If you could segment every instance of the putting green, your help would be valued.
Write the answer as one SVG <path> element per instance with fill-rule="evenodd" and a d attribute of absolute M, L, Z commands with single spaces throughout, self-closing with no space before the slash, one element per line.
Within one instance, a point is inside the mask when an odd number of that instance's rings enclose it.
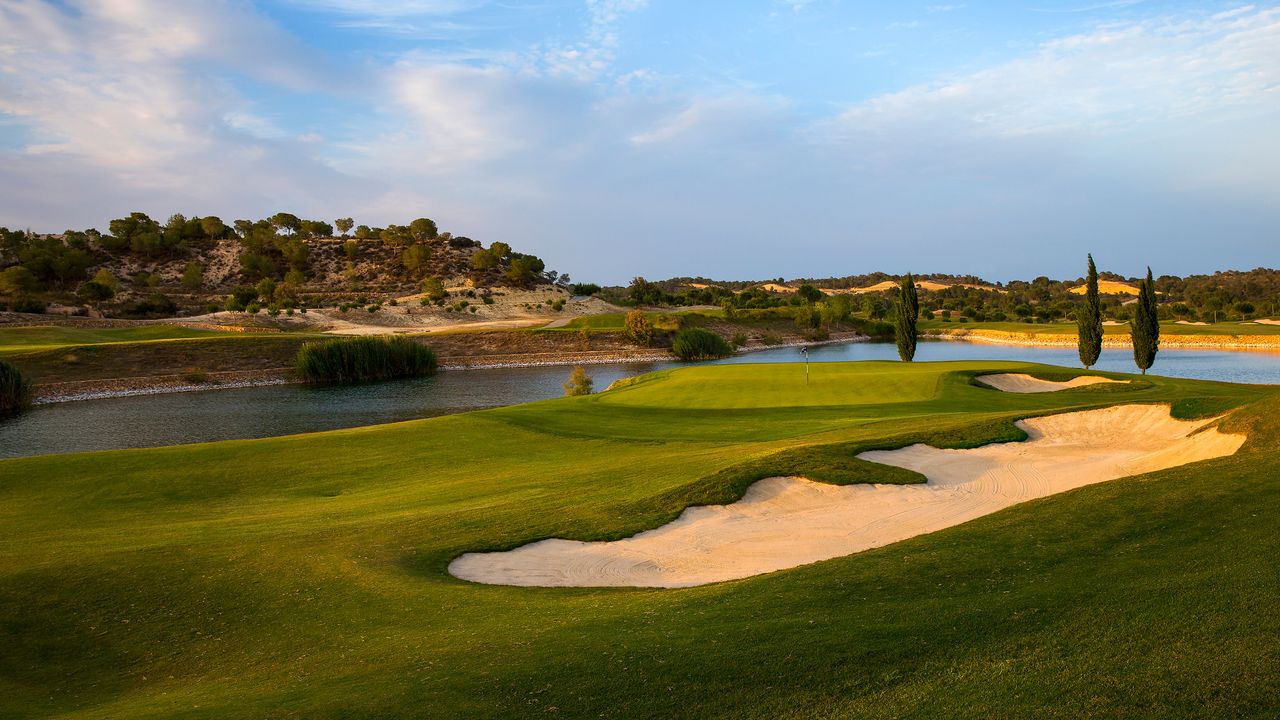
<path fill-rule="evenodd" d="M 975 374 L 1013 372 L 1062 381 L 1075 372 L 1017 363 L 864 364 L 824 367 L 812 393 L 795 386 L 796 365 L 692 367 L 649 378 L 620 391 L 426 420 L 285 438 L 0 461 L 0 717 L 513 717 L 1008 717 L 1265 716 L 1278 695 L 1274 559 L 1280 552 L 1273 510 L 1280 502 L 1280 400 L 1275 389 L 1153 377 L 1039 395 L 1004 393 L 971 383 Z M 747 579 L 677 590 L 518 588 L 467 583 L 447 575 L 448 562 L 467 551 L 511 549 L 543 538 L 611 541 L 672 521 L 689 505 L 728 504 L 764 476 L 801 475 L 820 482 L 920 482 L 919 474 L 857 460 L 858 453 L 917 443 L 966 448 L 1017 437 L 1014 418 L 1114 405 L 1167 402 L 1178 417 L 1207 417 L 1239 408 L 1222 427 L 1250 438 L 1236 455 L 1059 494 L 879 549 Z"/>

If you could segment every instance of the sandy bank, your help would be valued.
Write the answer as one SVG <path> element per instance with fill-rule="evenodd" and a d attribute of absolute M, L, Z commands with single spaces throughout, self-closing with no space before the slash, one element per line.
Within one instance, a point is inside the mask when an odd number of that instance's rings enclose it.
<path fill-rule="evenodd" d="M 583 542 L 558 539 L 539 541 L 508 552 L 463 554 L 449 565 L 451 575 L 479 583 L 525 586 L 608 586 L 683 587 L 742 578 L 859 552 L 959 524 L 1016 504 L 1094 483 L 1233 454 L 1246 438 L 1203 428 L 1212 420 L 1188 422 L 1172 419 L 1167 406 L 1131 405 L 1023 420 L 1018 424 L 1030 435 L 1026 442 L 995 444 L 971 450 L 942 450 L 920 444 L 894 451 L 863 452 L 861 459 L 917 470 L 928 478 L 928 484 L 832 486 L 789 477 L 768 478 L 752 485 L 741 500 L 731 505 L 689 507 L 674 522 L 617 542 Z"/>
<path fill-rule="evenodd" d="M 1059 382 L 1039 379 L 1027 374 L 992 374 L 979 376 L 975 379 L 979 382 L 992 388 L 1006 392 L 1021 393 L 1035 393 L 1052 392 L 1104 383 L 1121 383 L 1125 382 L 1096 376 L 1079 376 L 1067 381 Z"/>
<path fill-rule="evenodd" d="M 948 328 L 931 330 L 921 333 L 921 337 L 938 340 L 958 340 L 981 343 L 1021 346 L 1063 347 L 1077 347 L 1078 337 L 1074 334 L 1022 332 L 1014 332 L 981 328 Z M 1200 349 L 1280 351 L 1280 335 L 1183 335 L 1161 334 L 1159 346 L 1163 349 Z M 1132 347 L 1129 335 L 1104 335 L 1102 345 L 1109 348 Z"/>

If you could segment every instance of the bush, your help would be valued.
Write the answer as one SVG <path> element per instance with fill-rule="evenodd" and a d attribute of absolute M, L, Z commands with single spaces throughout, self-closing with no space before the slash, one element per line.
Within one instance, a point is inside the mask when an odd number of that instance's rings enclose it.
<path fill-rule="evenodd" d="M 586 372 L 583 366 L 578 366 L 573 369 L 567 382 L 561 385 L 565 391 L 565 396 L 575 396 L 588 395 L 593 392 L 593 380 Z"/>
<path fill-rule="evenodd" d="M 703 328 L 688 328 L 677 333 L 672 346 L 672 353 L 682 360 L 700 360 L 727 357 L 733 353 L 733 348 L 719 335 Z"/>
<path fill-rule="evenodd" d="M 44 314 L 47 309 L 47 305 L 42 301 L 32 298 L 19 298 L 12 303 L 12 310 L 19 313 Z"/>
<path fill-rule="evenodd" d="M 397 336 L 388 338 L 372 337 L 344 338 L 306 344 L 300 349 L 296 361 L 297 370 L 304 381 L 314 383 L 345 383 L 386 379 L 425 376 L 435 374 L 437 367 L 436 355 L 431 349 L 405 337 Z"/>
<path fill-rule="evenodd" d="M 652 343 L 653 333 L 653 326 L 640 310 L 633 310 L 626 315 L 624 321 L 624 337 L 635 344 L 647 347 Z"/>
<path fill-rule="evenodd" d="M 748 340 L 747 335 L 740 331 L 734 333 L 730 341 L 735 348 L 739 348 L 745 346 Z"/>
<path fill-rule="evenodd" d="M 22 374 L 17 367 L 7 362 L 0 361 L 0 416 L 15 414 L 25 409 L 30 405 L 31 397 L 31 386 L 29 382 Z"/>
<path fill-rule="evenodd" d="M 575 283 L 570 286 L 570 292 L 575 296 L 590 296 L 600 292 L 601 288 L 598 284 L 590 283 Z"/>

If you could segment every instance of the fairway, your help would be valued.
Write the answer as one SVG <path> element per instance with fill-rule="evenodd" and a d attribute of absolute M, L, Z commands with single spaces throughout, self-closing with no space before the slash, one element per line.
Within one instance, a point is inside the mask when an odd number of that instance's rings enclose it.
<path fill-rule="evenodd" d="M 1005 393 L 974 382 L 981 373 L 1021 373 L 1060 382 L 1083 373 L 1020 362 L 814 364 L 807 387 L 798 364 L 697 366 L 645 376 L 609 392 L 425 420 L 292 437 L 0 461 L 0 716 L 27 717 L 695 717 L 1006 717 L 1267 716 L 1279 691 L 1275 521 L 1280 485 L 1266 469 L 1280 462 L 1280 399 L 1273 388 L 1090 372 L 1131 381 L 1036 394 Z M 858 454 L 923 444 L 970 449 L 1024 438 L 1016 419 L 1120 405 L 1166 405 L 1177 419 L 1225 417 L 1219 429 L 1248 437 L 1237 454 L 1061 493 L 881 548 L 749 578 L 684 589 L 554 589 L 479 585 L 449 576 L 446 566 L 465 552 L 509 550 L 542 539 L 617 540 L 672 521 L 689 506 L 732 503 L 761 478 L 798 475 L 818 483 L 920 484 L 920 473 L 861 460 Z"/>

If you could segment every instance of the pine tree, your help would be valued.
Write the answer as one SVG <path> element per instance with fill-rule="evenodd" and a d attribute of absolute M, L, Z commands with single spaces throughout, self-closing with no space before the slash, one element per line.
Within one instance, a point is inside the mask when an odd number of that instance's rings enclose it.
<path fill-rule="evenodd" d="M 1153 364 L 1158 351 L 1159 337 L 1159 327 L 1155 293 L 1151 270 L 1148 268 L 1146 278 L 1141 284 L 1134 318 L 1131 322 L 1131 331 L 1135 363 L 1144 375 Z"/>
<path fill-rule="evenodd" d="M 1077 309 L 1078 337 L 1078 351 L 1080 360 L 1086 370 L 1093 366 L 1099 358 L 1102 345 L 1103 331 L 1097 272 L 1091 253 L 1088 257 L 1088 272 L 1086 282 L 1086 303 Z"/>
<path fill-rule="evenodd" d="M 919 309 L 917 292 L 913 276 L 909 273 L 902 279 L 899 289 L 899 295 L 897 303 L 895 329 L 895 336 L 899 357 L 904 362 L 911 362 L 914 356 L 917 343 L 917 320 Z"/>

